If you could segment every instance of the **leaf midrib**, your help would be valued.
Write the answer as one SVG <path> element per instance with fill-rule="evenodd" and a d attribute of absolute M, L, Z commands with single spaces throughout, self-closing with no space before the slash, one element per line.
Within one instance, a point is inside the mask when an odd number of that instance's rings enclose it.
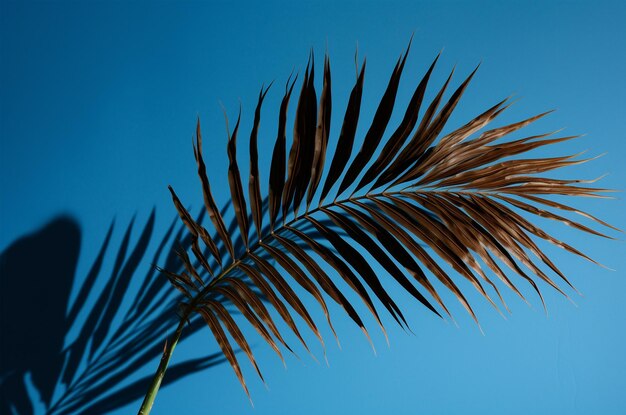
<path fill-rule="evenodd" d="M 390 192 L 386 190 L 375 194 L 368 193 L 355 197 L 350 196 L 348 198 L 321 205 L 311 210 L 307 210 L 303 213 L 296 216 L 287 222 L 283 221 L 282 225 L 276 229 L 272 230 L 254 243 L 250 245 L 242 255 L 225 268 L 204 287 L 198 293 L 187 306 L 181 318 L 181 324 L 188 320 L 193 313 L 195 309 L 205 296 L 209 294 L 214 287 L 232 271 L 236 269 L 248 256 L 248 254 L 257 250 L 263 244 L 268 242 L 273 239 L 275 235 L 299 221 L 308 217 L 313 214 L 330 208 L 365 199 L 372 200 L 381 197 L 386 197 L 418 193 L 440 193 L 444 192 L 458 194 L 492 194 L 492 192 L 480 191 L 471 192 L 465 191 L 451 191 L 438 189 L 438 190 L 407 191 L 403 190 L 394 191 Z"/>

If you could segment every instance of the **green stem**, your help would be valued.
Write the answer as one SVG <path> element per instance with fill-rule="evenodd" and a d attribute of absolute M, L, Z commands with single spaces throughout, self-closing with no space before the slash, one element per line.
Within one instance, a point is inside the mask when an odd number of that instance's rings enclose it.
<path fill-rule="evenodd" d="M 280 227 L 250 246 L 244 254 L 238 259 L 233 258 L 233 262 L 229 265 L 197 294 L 186 308 L 171 342 L 166 345 L 165 349 L 155 376 L 145 397 L 138 415 L 148 415 L 151 409 L 168 365 L 173 351 L 181 335 L 186 322 L 192 312 L 196 307 L 200 300 L 223 278 L 245 260 L 249 252 L 256 250 L 265 239 L 273 237 L 275 233 L 279 233 L 284 228 L 303 218 L 323 209 L 366 198 L 372 198 L 372 195 L 368 194 L 356 197 L 350 197 L 346 199 L 329 203 L 307 211 L 303 214 L 296 216 Z M 384 192 L 373 196 L 402 194 L 404 192 L 399 191 L 395 192 Z"/>
<path fill-rule="evenodd" d="M 174 349 L 180 338 L 185 325 L 188 320 L 190 315 L 207 290 L 239 264 L 241 259 L 235 261 L 227 267 L 196 296 L 186 308 L 184 315 L 182 315 L 178 326 L 171 342 L 167 343 L 162 356 L 157 370 L 139 411 L 137 415 L 148 415 L 150 412 L 166 371 Z"/>
<path fill-rule="evenodd" d="M 139 411 L 137 415 L 148 415 L 150 412 L 168 366 L 172 353 L 180 338 L 187 319 L 181 319 L 181 320 L 171 341 L 167 342 L 157 370 Z"/>

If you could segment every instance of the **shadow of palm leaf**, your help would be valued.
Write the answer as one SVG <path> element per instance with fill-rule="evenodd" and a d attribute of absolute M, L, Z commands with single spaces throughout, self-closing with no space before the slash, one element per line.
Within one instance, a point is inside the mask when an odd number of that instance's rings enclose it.
<path fill-rule="evenodd" d="M 85 278 L 73 280 L 80 252 L 81 229 L 73 218 L 57 217 L 39 230 L 16 241 L 1 254 L 0 264 L 2 272 L 2 365 L 0 369 L 1 413 L 35 414 L 35 405 L 24 380 L 27 373 L 50 415 L 83 413 L 102 414 L 115 410 L 142 397 L 150 381 L 149 377 L 132 380 L 136 373 L 161 355 L 167 331 L 179 318 L 172 310 L 176 309 L 176 295 L 154 265 L 159 264 L 166 269 L 181 273 L 183 265 L 178 256 L 190 247 L 191 239 L 175 217 L 155 248 L 151 248 L 154 235 L 156 213 L 154 209 L 143 226 L 135 243 L 130 243 L 137 228 L 134 217 L 126 227 L 116 253 L 112 252 L 111 242 L 115 228 L 115 220 L 111 224 Z M 219 351 L 202 358 L 193 359 L 173 365 L 164 380 L 163 385 L 169 385 L 187 376 L 226 361 Z M 190 323 L 183 340 L 202 328 L 205 323 L 197 320 Z M 28 291 L 33 305 L 24 308 L 22 297 L 6 294 Z M 258 298 L 266 299 L 242 272 L 238 277 L 252 288 Z M 69 307 L 72 284 L 80 284 L 78 295 Z M 228 227 L 229 232 L 237 234 L 237 224 L 234 217 Z M 239 256 L 246 250 L 242 243 L 235 243 L 234 248 Z M 238 313 L 226 299 L 216 296 L 233 313 Z M 142 276 L 139 268 L 149 260 L 151 265 Z M 195 221 L 202 222 L 206 210 L 202 208 Z M 223 216 L 231 206 L 228 202 L 221 210 Z M 217 248 L 224 254 L 227 248 L 220 242 Z M 268 203 L 266 199 L 262 203 L 263 213 L 267 210 Z M 70 341 L 69 336 L 72 330 L 79 332 Z M 266 261 L 273 262 L 271 256 L 261 255 Z M 30 260 L 35 252 L 39 261 Z M 214 268 L 218 265 L 210 260 L 210 266 Z M 106 266 L 111 261 L 110 274 Z M 30 288 L 37 283 L 37 291 Z M 201 269 L 196 261 L 193 267 Z"/>
<path fill-rule="evenodd" d="M 176 253 L 190 248 L 190 237 L 183 234 L 183 225 L 177 227 L 175 218 L 148 259 L 150 244 L 153 239 L 156 215 L 154 209 L 143 226 L 135 243 L 130 242 L 137 229 L 134 217 L 127 226 L 116 253 L 112 253 L 111 242 L 115 226 L 113 220 L 86 277 L 73 281 L 80 250 L 81 229 L 73 218 L 59 217 L 36 232 L 17 240 L 1 254 L 2 284 L 2 366 L 0 372 L 2 402 L 0 408 L 1 413 L 35 414 L 34 399 L 29 395 L 24 378 L 28 373 L 46 408 L 46 414 L 107 413 L 143 397 L 150 378 L 132 379 L 139 369 L 161 355 L 168 328 L 179 318 L 175 313 L 176 295 L 169 288 L 169 284 L 154 265 L 161 264 L 168 269 L 181 271 L 182 264 Z M 175 364 L 164 380 L 164 385 L 171 384 L 189 375 L 226 361 L 221 352 Z M 28 291 L 33 305 L 24 308 L 22 297 L 7 294 Z M 190 323 L 185 339 L 202 327 L 201 321 Z M 81 284 L 74 302 L 69 306 L 72 284 Z M 139 266 L 150 261 L 151 266 L 142 276 Z M 109 275 L 106 264 L 111 255 L 113 264 Z M 201 221 L 206 213 L 202 209 L 196 220 Z M 68 338 L 71 330 L 79 332 L 73 339 Z M 37 252 L 38 261 L 29 260 Z M 37 283 L 37 290 L 28 288 Z"/>
<path fill-rule="evenodd" d="M 80 228 L 72 218 L 62 216 L 56 218 L 34 233 L 19 238 L 3 251 L 0 257 L 0 279 L 2 288 L 0 294 L 1 341 L 0 370 L 0 413 L 12 414 L 11 406 L 20 414 L 32 414 L 34 410 L 24 382 L 24 375 L 30 372 L 30 380 L 37 388 L 42 399 L 47 402 L 52 398 L 57 377 L 63 366 L 63 357 L 59 352 L 63 347 L 64 337 L 68 324 L 65 314 L 79 253 L 81 236 Z M 60 253 L 55 247 L 64 247 Z M 31 289 L 36 284 L 37 290 Z"/>

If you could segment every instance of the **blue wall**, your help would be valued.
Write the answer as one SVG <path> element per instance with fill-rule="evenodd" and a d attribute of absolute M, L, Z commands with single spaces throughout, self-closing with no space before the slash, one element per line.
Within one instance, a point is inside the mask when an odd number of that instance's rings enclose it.
<path fill-rule="evenodd" d="M 358 43 L 359 58 L 368 57 L 362 120 L 371 119 L 393 65 L 414 32 L 414 40 L 397 101 L 407 103 L 415 83 L 441 48 L 443 52 L 433 85 L 441 84 L 454 64 L 457 82 L 479 62 L 483 63 L 451 123 L 455 127 L 511 93 L 520 99 L 499 122 L 514 121 L 553 108 L 559 110 L 531 128 L 543 132 L 566 127 L 566 133 L 588 135 L 560 146 L 555 155 L 586 151 L 593 156 L 607 152 L 602 158 L 564 173 L 569 177 L 594 178 L 608 172 L 600 186 L 625 189 L 626 111 L 626 8 L 622 2 L 442 2 L 435 4 L 413 2 L 255 3 L 250 4 L 17 2 L 3 1 L 0 7 L 0 108 L 0 250 L 63 212 L 78 219 L 82 232 L 76 279 L 86 275 L 113 218 L 118 225 L 111 241 L 120 244 L 122 229 L 135 214 L 142 224 L 156 206 L 155 234 L 163 233 L 175 213 L 166 188 L 171 183 L 185 202 L 197 208 L 202 204 L 190 142 L 198 115 L 202 121 L 209 172 L 217 199 L 228 200 L 224 122 L 220 102 L 233 120 L 242 104 L 244 131 L 248 132 L 259 87 L 277 80 L 266 101 L 261 134 L 261 165 L 266 179 L 281 89 L 293 69 L 302 73 L 311 47 L 316 52 L 319 73 L 324 51 L 331 56 L 336 115 L 342 112 L 354 78 L 354 53 Z M 270 390 L 265 389 L 248 364 L 244 365 L 255 406 L 254 412 L 227 364 L 214 367 L 163 389 L 157 399 L 154 414 L 236 414 L 351 413 L 618 414 L 626 412 L 626 362 L 625 243 L 593 238 L 549 222 L 547 228 L 616 271 L 600 268 L 552 247 L 548 250 L 584 297 L 568 290 L 576 305 L 544 286 L 548 316 L 530 292 L 530 308 L 510 292 L 505 296 L 512 311 L 505 321 L 476 295 L 470 294 L 479 316 L 484 335 L 458 305 L 449 301 L 460 328 L 440 320 L 399 293 L 415 335 L 405 334 L 386 317 L 391 344 L 388 348 L 382 335 L 372 329 L 377 355 L 338 308 L 334 314 L 343 349 L 338 350 L 326 328 L 328 367 L 324 364 L 320 347 L 314 347 L 320 365 L 300 350 L 301 359 L 289 358 L 287 371 L 260 341 L 254 342 Z M 579 200 L 575 205 L 626 229 L 620 193 L 617 200 Z M 206 329 L 178 348 L 174 360 L 217 351 L 215 343 Z M 340 124 L 334 119 L 330 149 L 334 146 Z M 239 152 L 243 172 L 247 171 L 246 151 Z M 118 413 L 131 413 L 139 406 L 135 402 Z M 113 259 L 108 257 L 103 267 L 113 267 Z M 42 286 L 33 280 L 31 290 Z"/>

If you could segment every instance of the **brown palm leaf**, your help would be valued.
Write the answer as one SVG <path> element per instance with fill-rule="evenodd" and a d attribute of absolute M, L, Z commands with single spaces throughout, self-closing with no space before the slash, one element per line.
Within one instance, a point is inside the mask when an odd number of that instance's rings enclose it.
<path fill-rule="evenodd" d="M 588 186 L 589 181 L 554 179 L 543 175 L 552 170 L 589 161 L 573 155 L 537 158 L 526 156 L 529 151 L 575 138 L 543 134 L 505 141 L 506 136 L 547 115 L 541 114 L 513 124 L 489 129 L 489 125 L 510 105 L 506 98 L 457 129 L 442 136 L 442 132 L 476 71 L 471 72 L 446 101 L 443 96 L 452 82 L 451 74 L 430 103 L 423 100 L 437 57 L 416 87 L 399 125 L 388 135 L 388 129 L 408 50 L 397 61 L 389 82 L 363 140 L 356 139 L 363 89 L 364 61 L 350 95 L 334 153 L 328 154 L 331 108 L 331 75 L 329 58 L 324 59 L 322 92 L 318 101 L 315 86 L 313 58 L 309 59 L 298 98 L 290 151 L 286 153 L 287 110 L 296 80 L 286 82 L 269 176 L 268 212 L 262 210 L 257 147 L 262 102 L 268 91 L 261 89 L 250 140 L 249 202 L 245 198 L 236 155 L 239 118 L 228 143 L 228 177 L 239 235 L 229 231 L 213 197 L 204 165 L 199 121 L 194 149 L 206 208 L 220 241 L 214 241 L 204 227 L 187 212 L 171 188 L 174 203 L 194 242 L 192 252 L 197 262 L 209 271 L 209 280 L 200 281 L 189 256 L 181 255 L 188 272 L 168 275 L 172 284 L 186 296 L 182 322 L 196 314 L 204 318 L 247 393 L 232 339 L 262 375 L 241 329 L 218 299 L 228 299 L 282 359 L 281 347 L 291 351 L 278 327 L 277 318 L 309 349 L 291 313 L 296 313 L 323 344 L 318 326 L 298 295 L 301 287 L 317 300 L 332 330 L 327 301 L 337 302 L 369 338 L 368 330 L 349 298 L 359 298 L 384 332 L 385 328 L 378 308 L 381 304 L 399 325 L 407 325 L 401 309 L 384 287 L 391 277 L 432 313 L 451 315 L 432 281 L 436 279 L 453 293 L 474 320 L 478 318 L 457 281 L 464 278 L 495 307 L 503 302 L 497 280 L 524 299 L 516 284 L 527 283 L 542 297 L 536 281 L 541 280 L 567 296 L 557 281 L 572 285 L 536 242 L 539 238 L 592 261 L 580 251 L 548 234 L 529 220 L 532 215 L 553 219 L 582 231 L 608 238 L 605 234 L 554 212 L 575 212 L 605 227 L 616 229 L 588 214 L 547 198 L 553 195 L 599 197 L 608 190 Z M 239 281 L 236 270 L 248 276 L 256 291 Z M 341 291 L 335 282 L 340 277 L 356 295 Z M 239 254 L 232 248 L 238 236 L 246 249 Z M 382 275 L 372 267 L 372 259 L 389 274 Z M 230 258 L 216 248 L 217 243 L 226 247 Z M 250 237 L 250 220 L 255 224 L 256 236 Z M 324 178 L 326 158 L 333 155 Z M 353 158 L 351 152 L 357 143 L 360 147 Z M 207 246 L 203 252 L 198 246 L 199 240 Z M 349 196 L 341 196 L 349 189 L 353 189 Z M 215 257 L 209 261 L 204 252 Z"/>

